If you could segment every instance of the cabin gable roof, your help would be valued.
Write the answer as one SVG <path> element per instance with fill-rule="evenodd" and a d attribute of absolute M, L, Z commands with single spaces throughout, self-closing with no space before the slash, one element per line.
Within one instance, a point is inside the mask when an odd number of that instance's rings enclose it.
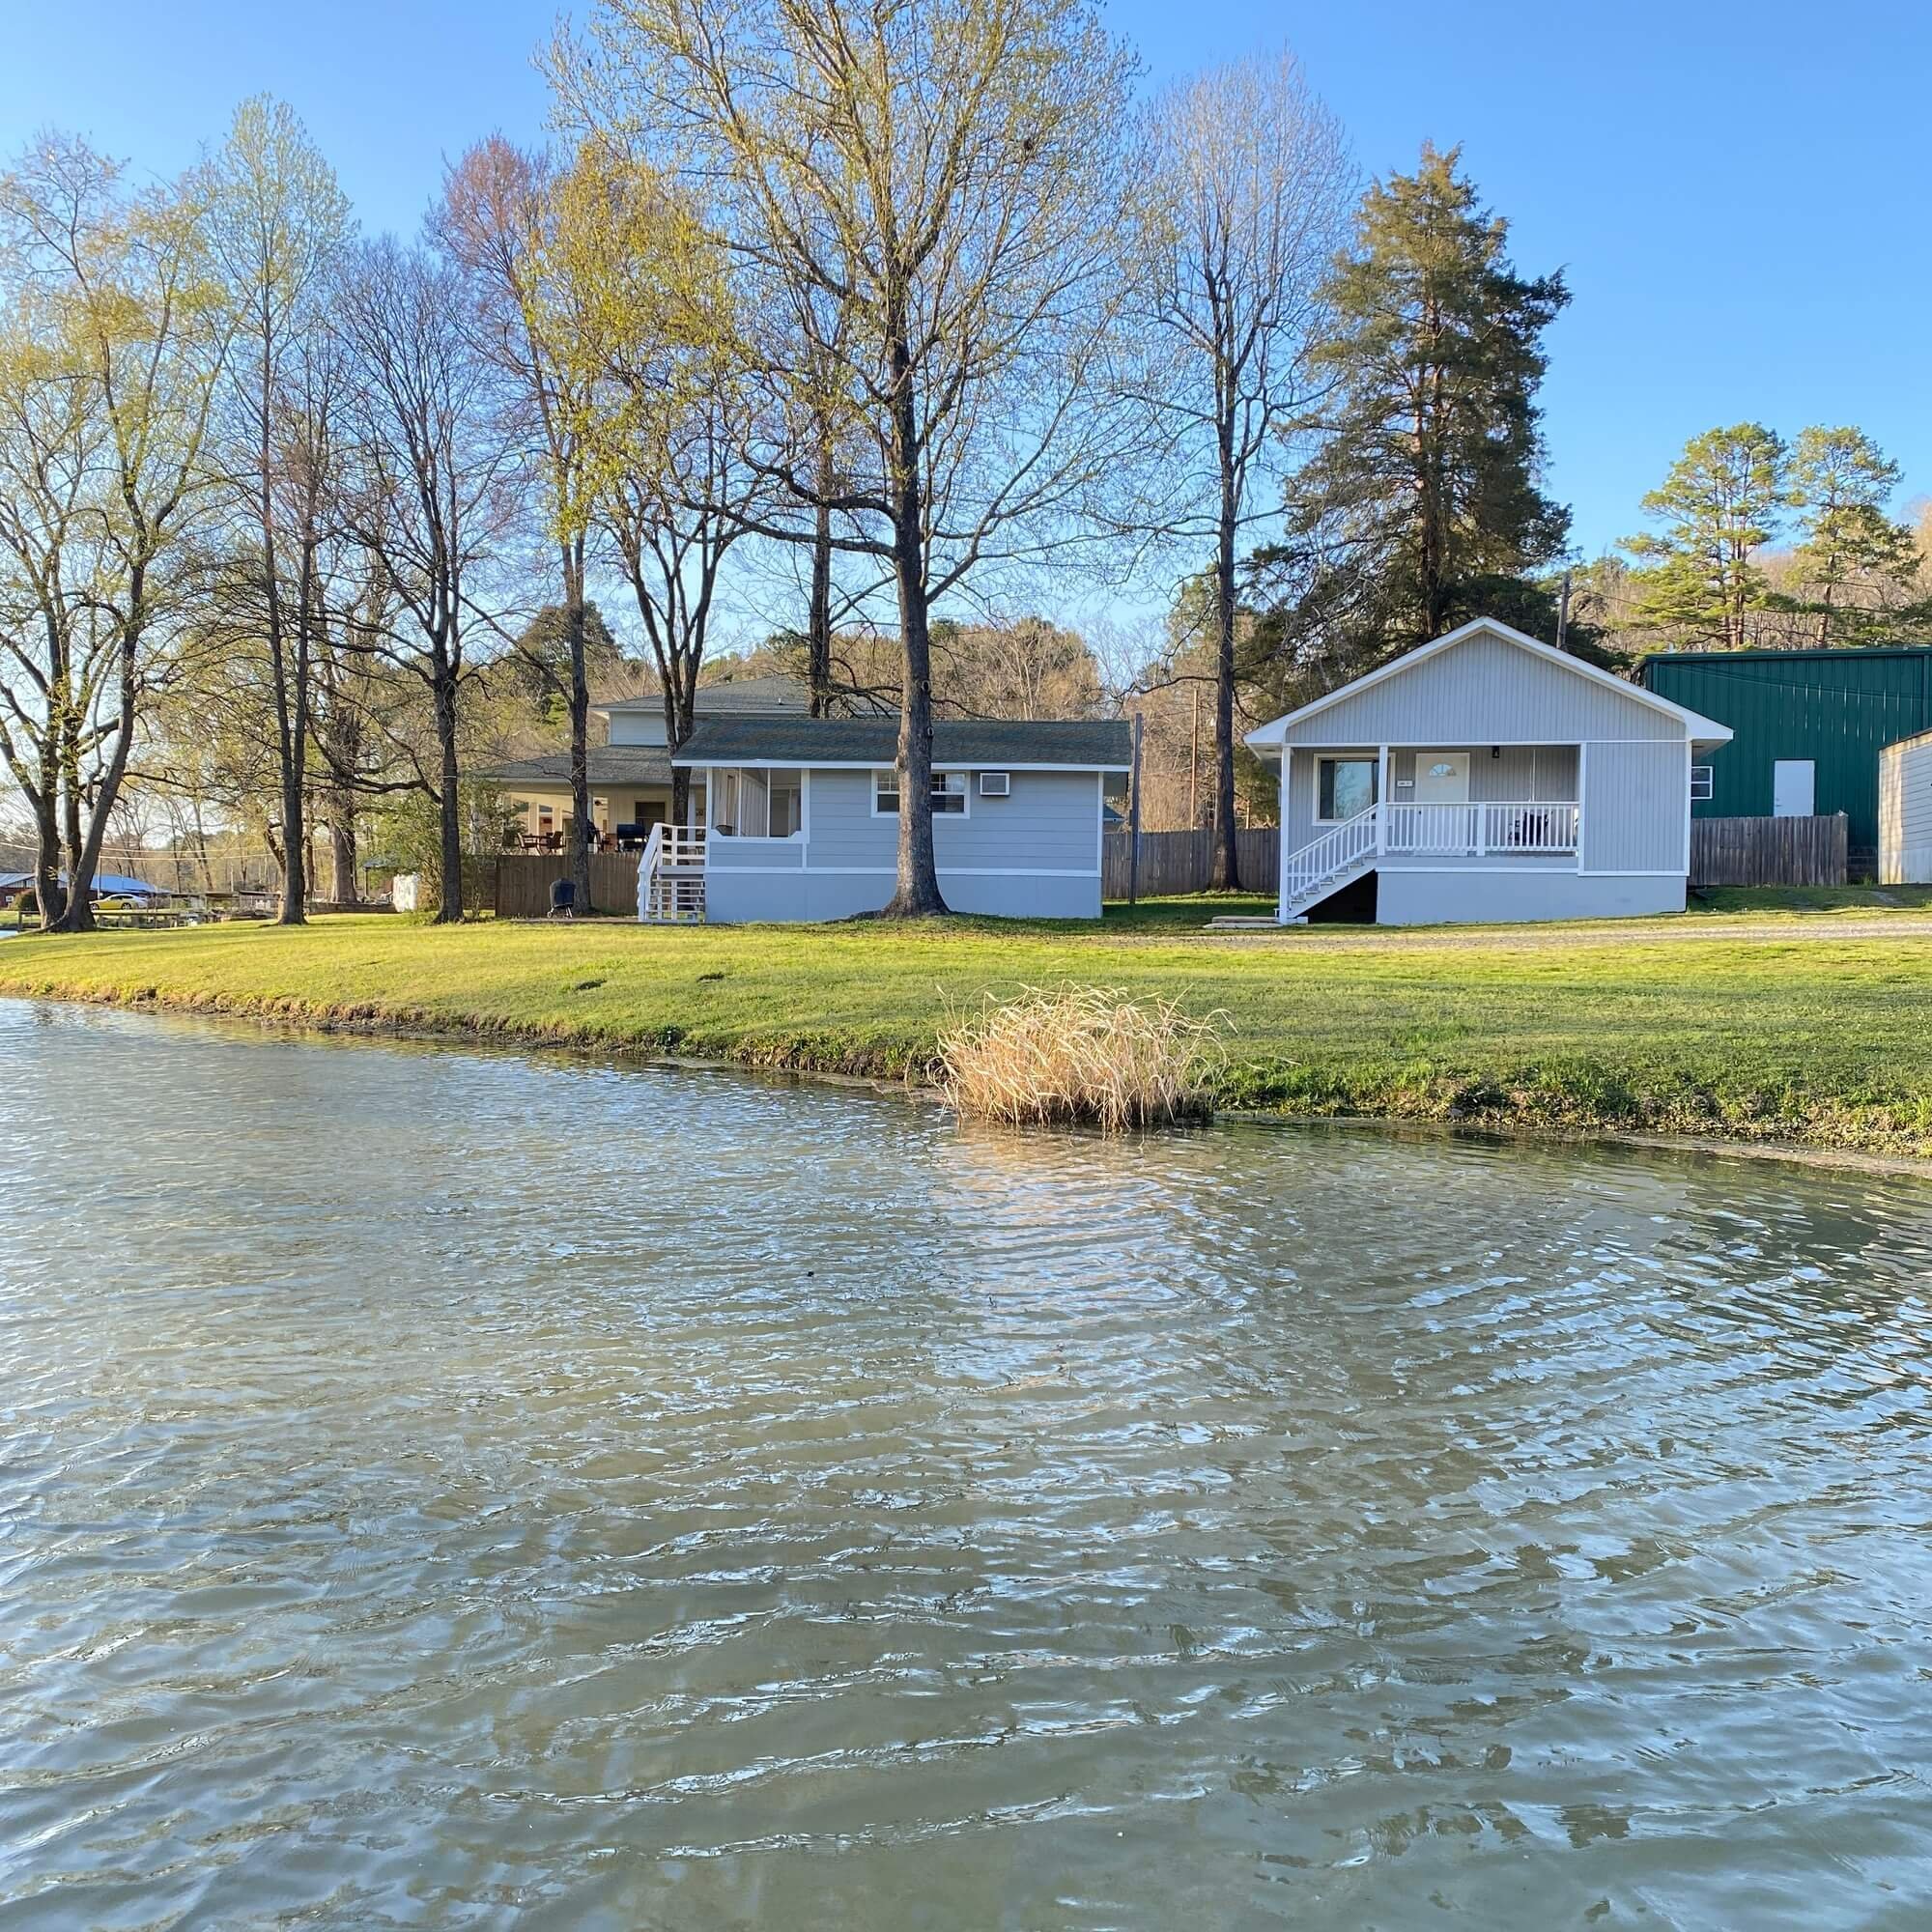
<path fill-rule="evenodd" d="M 1729 741 L 1730 728 L 1494 620 L 1472 621 L 1249 733 L 1247 743 L 1264 756 L 1278 756 L 1282 747 L 1383 743 L 1577 742 L 1616 738 L 1682 740 L 1712 747 Z"/>

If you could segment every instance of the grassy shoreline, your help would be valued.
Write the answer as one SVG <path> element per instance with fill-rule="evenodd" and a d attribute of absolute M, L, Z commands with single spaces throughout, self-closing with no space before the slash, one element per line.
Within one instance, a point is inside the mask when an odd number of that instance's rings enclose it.
<path fill-rule="evenodd" d="M 1666 1136 L 1926 1158 L 1932 1142 L 1932 919 L 1904 908 L 1880 932 L 1836 938 L 1800 914 L 1767 934 L 1760 906 L 1699 916 L 1693 944 L 1683 921 L 1581 930 L 1553 945 L 1548 928 L 1463 930 L 1456 937 L 1329 928 L 1243 945 L 1202 940 L 1200 902 L 1108 919 L 1100 928 L 960 921 L 908 927 L 641 928 L 633 924 L 427 926 L 378 916 L 332 918 L 294 930 L 253 925 L 11 940 L 0 946 L 0 992 L 358 1029 L 715 1061 L 762 1069 L 879 1079 L 923 1078 L 947 1012 L 1029 986 L 1095 985 L 1177 1000 L 1196 1015 L 1222 1014 L 1230 1062 L 1215 1099 L 1226 1110 L 1284 1117 L 1383 1119 L 1585 1134 Z"/>

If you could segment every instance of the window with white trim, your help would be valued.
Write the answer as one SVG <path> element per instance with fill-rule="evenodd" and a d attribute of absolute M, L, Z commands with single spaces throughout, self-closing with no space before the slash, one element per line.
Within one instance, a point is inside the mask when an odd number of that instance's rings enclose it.
<path fill-rule="evenodd" d="M 1713 777 L 1713 767 L 1707 764 L 1701 765 L 1694 764 L 1690 767 L 1690 795 L 1692 802 L 1710 802 L 1714 797 Z"/>
<path fill-rule="evenodd" d="M 966 815 L 968 810 L 968 775 L 962 772 L 942 772 L 935 770 L 931 775 L 930 800 L 933 815 Z M 895 769 L 876 772 L 874 776 L 874 814 L 897 816 L 899 809 L 898 776 Z"/>
<path fill-rule="evenodd" d="M 1318 761 L 1317 822 L 1340 823 L 1357 815 L 1376 802 L 1378 779 L 1377 758 L 1324 757 Z"/>

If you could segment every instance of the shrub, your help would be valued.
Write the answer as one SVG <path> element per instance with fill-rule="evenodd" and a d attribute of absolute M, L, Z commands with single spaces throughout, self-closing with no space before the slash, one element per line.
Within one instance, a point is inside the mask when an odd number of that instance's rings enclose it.
<path fill-rule="evenodd" d="M 1002 1003 L 988 995 L 980 1010 L 953 1016 L 939 1037 L 940 1089 L 954 1109 L 1016 1123 L 1090 1122 L 1110 1133 L 1205 1116 L 1210 1109 L 1209 1085 L 1221 1070 L 1220 1015 L 1195 1020 L 1171 1002 L 1133 1003 L 1121 990 L 1068 987 L 1057 990 L 1024 989 L 1018 998 Z"/>

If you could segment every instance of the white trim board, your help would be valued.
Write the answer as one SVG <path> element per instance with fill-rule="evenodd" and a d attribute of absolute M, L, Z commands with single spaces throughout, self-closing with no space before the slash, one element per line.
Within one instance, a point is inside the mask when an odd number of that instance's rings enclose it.
<path fill-rule="evenodd" d="M 771 876 L 797 877 L 859 876 L 895 878 L 896 867 L 827 867 L 807 865 L 800 867 L 721 867 L 716 869 L 719 877 Z M 1102 876 L 1099 868 L 970 867 L 940 865 L 935 869 L 942 882 L 946 877 L 1094 878 Z"/>
<path fill-rule="evenodd" d="M 895 769 L 895 761 L 872 758 L 836 760 L 817 757 L 707 759 L 701 762 L 672 753 L 670 765 L 694 771 L 742 769 L 778 769 L 879 771 Z M 937 771 L 974 773 L 982 770 L 1041 773 L 1131 772 L 1130 762 L 1103 763 L 1082 762 L 1028 763 L 1009 760 L 972 762 L 934 758 L 931 768 Z"/>
<path fill-rule="evenodd" d="M 1256 752 L 1284 744 L 1288 728 L 1380 683 L 1479 634 L 1490 635 L 1679 722 L 1689 737 L 1716 745 L 1729 742 L 1733 735 L 1729 727 L 1662 697 L 1494 619 L 1478 617 L 1403 655 L 1330 693 L 1261 726 L 1244 740 Z"/>

